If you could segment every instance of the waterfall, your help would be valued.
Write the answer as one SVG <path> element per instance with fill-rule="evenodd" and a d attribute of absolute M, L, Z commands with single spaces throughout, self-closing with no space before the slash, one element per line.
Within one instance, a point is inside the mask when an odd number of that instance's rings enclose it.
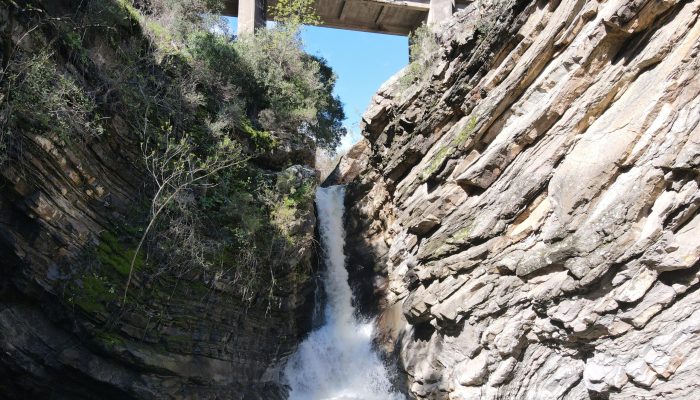
<path fill-rule="evenodd" d="M 323 280 L 327 301 L 323 314 L 323 325 L 309 335 L 290 359 L 285 369 L 285 376 L 291 389 L 290 400 L 403 400 L 404 396 L 393 390 L 386 367 L 372 347 L 374 321 L 363 321 L 359 319 L 352 304 L 353 294 L 348 282 L 344 250 L 345 235 L 343 221 L 345 187 L 340 185 L 327 188 L 318 188 L 316 198 L 323 254 L 327 268 Z"/>

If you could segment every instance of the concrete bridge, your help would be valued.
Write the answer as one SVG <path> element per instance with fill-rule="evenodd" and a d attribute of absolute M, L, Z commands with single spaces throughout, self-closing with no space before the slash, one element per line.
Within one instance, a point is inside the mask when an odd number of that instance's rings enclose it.
<path fill-rule="evenodd" d="M 406 35 L 425 21 L 430 24 L 449 18 L 456 9 L 462 8 L 473 0 L 316 0 L 315 9 L 321 20 L 321 26 L 352 30 L 400 35 Z M 256 28 L 264 25 L 266 20 L 266 11 L 269 6 L 276 4 L 276 0 L 227 0 L 225 15 L 238 17 L 238 35 L 252 33 Z"/>

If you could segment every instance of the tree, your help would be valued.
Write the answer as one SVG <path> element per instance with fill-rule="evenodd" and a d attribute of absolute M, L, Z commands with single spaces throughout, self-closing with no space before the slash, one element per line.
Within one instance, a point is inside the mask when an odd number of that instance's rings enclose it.
<path fill-rule="evenodd" d="M 255 104 L 260 108 L 252 113 L 264 130 L 291 137 L 301 134 L 311 137 L 318 146 L 333 150 L 345 133 L 342 123 L 345 117 L 340 100 L 332 94 L 336 77 L 323 59 L 309 55 L 304 51 L 297 27 L 288 25 L 282 25 L 270 29 L 260 30 L 255 34 L 240 39 L 234 44 L 242 65 L 246 66 L 257 88 L 262 91 L 261 100 Z"/>
<path fill-rule="evenodd" d="M 206 186 L 209 179 L 226 169 L 233 169 L 241 167 L 248 161 L 248 157 L 243 156 L 240 146 L 229 138 L 225 137 L 211 145 L 206 155 L 203 156 L 197 153 L 191 137 L 186 134 L 178 138 L 173 136 L 171 127 L 165 127 L 163 136 L 152 140 L 146 135 L 148 122 L 144 117 L 144 141 L 142 145 L 142 152 L 147 170 L 155 186 L 155 193 L 151 199 L 148 223 L 139 241 L 131 261 L 127 281 L 124 292 L 122 304 L 125 304 L 137 257 L 148 235 L 163 212 L 180 194 L 199 185 Z"/>

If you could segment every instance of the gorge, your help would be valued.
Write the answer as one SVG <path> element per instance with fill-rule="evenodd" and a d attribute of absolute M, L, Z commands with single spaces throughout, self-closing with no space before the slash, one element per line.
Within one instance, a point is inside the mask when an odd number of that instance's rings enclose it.
<path fill-rule="evenodd" d="M 471 0 L 449 20 L 413 40 L 411 64 L 381 87 L 363 117 L 362 140 L 344 155 L 324 183 L 314 169 L 314 149 L 337 144 L 331 71 L 299 52 L 290 62 L 262 44 L 299 45 L 282 30 L 260 31 L 260 39 L 226 41 L 209 32 L 187 31 L 184 39 L 144 2 L 59 0 L 1 1 L 2 70 L 0 158 L 0 399 L 402 399 L 691 399 L 698 396 L 700 355 L 700 0 Z M 157 192 L 165 174 L 183 184 L 156 220 Z M 221 165 L 224 172 L 202 185 L 193 184 L 183 165 Z M 144 250 L 135 245 L 146 236 Z"/>

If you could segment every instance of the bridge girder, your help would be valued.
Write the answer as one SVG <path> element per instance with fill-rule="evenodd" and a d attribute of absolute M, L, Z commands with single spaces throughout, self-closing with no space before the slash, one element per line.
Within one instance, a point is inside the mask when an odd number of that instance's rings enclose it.
<path fill-rule="evenodd" d="M 316 0 L 315 9 L 321 20 L 321 26 L 343 29 L 400 35 L 407 35 L 426 20 L 430 23 L 438 22 L 449 17 L 455 9 L 464 7 L 470 0 L 451 0 Z M 226 3 L 225 15 L 239 17 L 238 28 L 239 34 L 253 33 L 256 28 L 264 25 L 266 18 L 266 9 L 275 4 L 277 0 L 231 0 Z"/>

